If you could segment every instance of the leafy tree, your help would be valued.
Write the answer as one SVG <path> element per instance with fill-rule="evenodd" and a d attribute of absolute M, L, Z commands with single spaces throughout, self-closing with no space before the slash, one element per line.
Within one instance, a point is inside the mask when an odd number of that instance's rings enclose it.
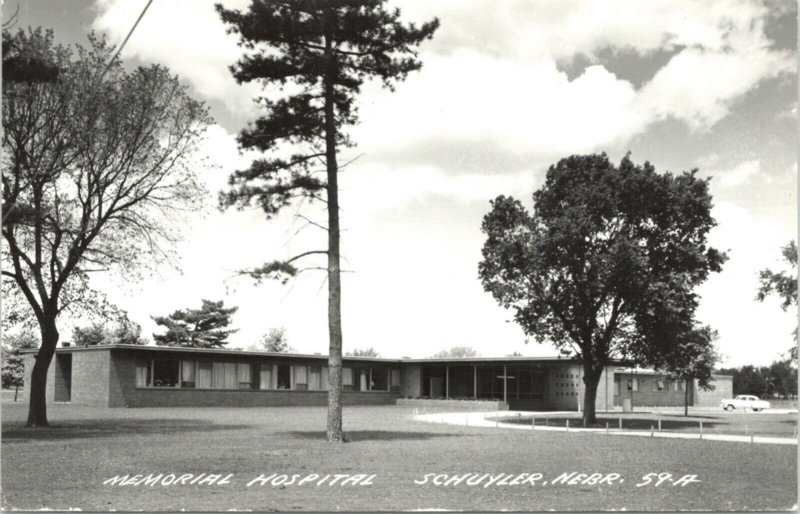
<path fill-rule="evenodd" d="M 696 379 L 700 390 L 714 390 L 712 374 L 715 364 L 720 358 L 714 347 L 714 342 L 719 335 L 708 326 L 695 327 L 680 338 L 677 344 L 668 355 L 664 356 L 663 368 L 666 372 L 669 379 L 684 382 L 685 403 L 684 408 L 685 416 L 688 416 L 689 394 L 690 384 Z"/>
<path fill-rule="evenodd" d="M 462 358 L 470 358 L 479 356 L 478 352 L 474 348 L 467 346 L 455 346 L 448 349 L 440 351 L 433 355 L 432 358 L 453 358 L 457 359 Z"/>
<path fill-rule="evenodd" d="M 566 157 L 548 169 L 544 186 L 533 194 L 534 210 L 530 215 L 518 200 L 502 195 L 491 202 L 491 210 L 484 218 L 482 228 L 487 237 L 478 271 L 483 285 L 503 307 L 513 310 L 515 320 L 528 336 L 553 344 L 561 354 L 582 360 L 585 388 L 583 424 L 596 425 L 595 401 L 599 376 L 611 358 L 625 358 L 635 363 L 653 363 L 677 345 L 679 336 L 691 328 L 698 298 L 692 289 L 705 280 L 711 271 L 720 271 L 725 255 L 706 245 L 707 232 L 716 224 L 712 217 L 708 181 L 696 177 L 696 170 L 675 175 L 668 173 L 658 174 L 651 164 L 635 165 L 627 155 L 617 167 L 603 154 Z"/>
<path fill-rule="evenodd" d="M 156 324 L 167 328 L 166 334 L 153 334 L 156 345 L 204 348 L 220 348 L 227 344 L 227 337 L 237 330 L 225 328 L 230 325 L 232 315 L 237 311 L 238 307 L 224 308 L 222 300 L 215 302 L 207 300 L 202 300 L 202 307 L 198 309 L 177 310 L 166 317 L 152 317 Z"/>
<path fill-rule="evenodd" d="M 754 395 L 761 397 L 765 397 L 769 387 L 768 372 L 768 368 L 760 368 L 750 365 L 746 365 L 738 368 L 724 368 L 720 370 L 720 373 L 731 375 L 733 384 L 733 395 L 745 394 Z"/>
<path fill-rule="evenodd" d="M 797 309 L 798 302 L 797 297 L 798 292 L 797 269 L 797 244 L 792 240 L 789 244 L 782 248 L 782 252 L 784 260 L 790 267 L 790 272 L 784 271 L 774 272 L 769 269 L 764 269 L 760 271 L 759 276 L 760 284 L 756 298 L 762 302 L 769 296 L 776 294 L 782 299 L 781 308 L 785 311 L 790 307 Z M 792 349 L 795 361 L 797 358 L 797 349 L 796 346 Z M 794 334 L 795 340 L 797 340 L 798 335 L 796 327 Z"/>
<path fill-rule="evenodd" d="M 364 357 L 368 357 L 377 358 L 381 355 L 374 348 L 370 347 L 365 349 L 356 349 L 351 352 L 347 352 L 347 356 Z"/>
<path fill-rule="evenodd" d="M 770 393 L 784 398 L 793 397 L 797 394 L 798 380 L 798 372 L 797 368 L 793 366 L 794 359 L 776 360 L 768 367 L 769 379 Z"/>
<path fill-rule="evenodd" d="M 39 346 L 39 340 L 31 333 L 23 332 L 16 335 L 8 337 L 3 341 L 2 348 L 2 387 L 5 389 L 14 387 L 15 391 L 14 396 L 14 401 L 17 402 L 19 387 L 24 385 L 24 362 L 19 350 L 31 348 L 35 348 Z"/>
<path fill-rule="evenodd" d="M 73 50 L 54 44 L 52 33 L 35 30 L 9 36 L 15 51 L 58 70 L 58 81 L 41 81 L 39 76 L 2 84 L 3 161 L 3 212 L 2 235 L 7 247 L 2 256 L 2 274 L 12 282 L 31 309 L 41 335 L 41 345 L 32 372 L 28 426 L 48 425 L 45 396 L 47 372 L 60 336 L 56 319 L 65 310 L 90 303 L 94 295 L 88 279 L 90 273 L 114 270 L 133 278 L 143 268 L 155 266 L 174 257 L 168 246 L 178 237 L 183 212 L 196 208 L 203 193 L 190 162 L 202 132 L 209 120 L 205 107 L 188 97 L 176 78 L 161 66 L 138 67 L 127 72 L 118 59 L 110 60 L 112 50 L 105 41 L 90 35 L 88 48 L 78 46 Z"/>
<path fill-rule="evenodd" d="M 263 351 L 275 353 L 289 353 L 294 352 L 294 348 L 288 344 L 288 339 L 286 335 L 286 329 L 282 327 L 278 328 L 270 328 L 267 333 L 263 335 L 260 341 L 250 347 L 251 350 L 256 351 Z"/>
<path fill-rule="evenodd" d="M 255 160 L 248 169 L 237 171 L 230 178 L 230 190 L 221 197 L 222 205 L 243 208 L 256 204 L 270 217 L 295 200 L 322 200 L 328 211 L 327 228 L 328 249 L 305 252 L 286 261 L 268 263 L 246 273 L 257 279 L 268 277 L 286 279 L 300 271 L 294 265 L 298 259 L 312 255 L 326 255 L 329 304 L 329 386 L 327 440 L 342 442 L 341 393 L 342 328 L 341 323 L 340 234 L 338 189 L 339 150 L 354 145 L 343 129 L 357 122 L 356 97 L 365 81 L 377 78 L 388 88 L 422 66 L 415 49 L 422 41 L 431 38 L 438 26 L 438 19 L 419 26 L 401 24 L 399 9 L 387 10 L 385 0 L 290 0 L 284 1 L 254 0 L 246 12 L 215 6 L 230 32 L 237 34 L 246 53 L 230 70 L 239 82 L 259 81 L 276 89 L 278 95 L 258 100 L 268 112 L 238 136 L 240 148 L 262 151 L 270 156 Z M 325 178 L 314 173 L 317 162 L 325 162 Z"/>
<path fill-rule="evenodd" d="M 111 328 L 107 328 L 107 323 L 99 322 L 95 322 L 85 327 L 81 327 L 77 326 L 73 328 L 72 339 L 72 343 L 76 346 L 88 346 L 118 344 L 141 345 L 147 344 L 147 340 L 141 336 L 141 328 L 138 324 L 127 319 L 123 319 L 115 323 Z"/>
<path fill-rule="evenodd" d="M 77 326 L 73 328 L 72 337 L 72 343 L 76 346 L 83 347 L 101 345 L 106 344 L 107 338 L 108 336 L 106 328 L 100 323 L 94 323 L 86 327 L 81 327 Z"/>

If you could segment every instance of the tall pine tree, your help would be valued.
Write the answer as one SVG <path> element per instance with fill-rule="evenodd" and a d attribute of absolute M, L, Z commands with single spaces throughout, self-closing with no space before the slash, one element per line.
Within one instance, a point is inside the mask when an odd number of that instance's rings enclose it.
<path fill-rule="evenodd" d="M 229 179 L 230 188 L 221 198 L 222 205 L 242 207 L 259 205 L 269 217 L 296 199 L 322 200 L 326 203 L 328 214 L 328 249 L 302 253 L 286 261 L 268 263 L 248 273 L 254 278 L 283 277 L 297 273 L 294 262 L 311 254 L 327 254 L 329 306 L 329 385 L 327 439 L 333 442 L 342 442 L 341 392 L 342 388 L 341 366 L 342 348 L 339 215 L 337 154 L 340 148 L 354 145 L 342 129 L 358 121 L 355 99 L 365 81 L 378 78 L 388 89 L 421 66 L 416 49 L 421 42 L 432 37 L 438 26 L 437 18 L 420 26 L 400 23 L 400 10 L 387 10 L 385 0 L 253 0 L 246 12 L 226 9 L 219 4 L 215 7 L 231 32 L 238 35 L 246 54 L 230 69 L 238 82 L 259 81 L 279 89 L 280 97 L 262 100 L 266 113 L 238 135 L 240 148 L 261 151 L 266 156 L 252 162 L 249 168 L 235 172 Z M 325 162 L 326 179 L 313 175 L 312 164 Z M 288 157 L 283 150 L 292 147 Z"/>
<path fill-rule="evenodd" d="M 167 328 L 165 334 L 154 334 L 154 339 L 157 345 L 205 348 L 220 348 L 228 344 L 227 337 L 237 331 L 233 329 L 228 329 L 233 315 L 238 309 L 238 307 L 225 308 L 222 300 L 216 302 L 202 299 L 202 307 L 198 309 L 177 310 L 168 316 L 164 317 L 152 317 L 156 324 Z"/>

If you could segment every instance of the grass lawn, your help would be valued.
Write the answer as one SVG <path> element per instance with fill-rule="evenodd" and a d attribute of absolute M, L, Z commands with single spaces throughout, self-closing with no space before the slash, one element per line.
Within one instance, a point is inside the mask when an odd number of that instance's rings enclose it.
<path fill-rule="evenodd" d="M 4 402 L 2 416 L 2 505 L 3 509 L 162 510 L 394 510 L 429 509 L 492 510 L 574 510 L 591 511 L 609 509 L 648 510 L 785 510 L 797 503 L 797 447 L 706 441 L 617 437 L 577 432 L 536 432 L 430 424 L 411 420 L 409 407 L 346 407 L 344 427 L 352 442 L 338 446 L 323 442 L 324 408 L 224 409 L 100 409 L 63 405 L 50 406 L 51 429 L 23 430 L 26 405 Z M 103 485 L 103 481 L 116 475 L 146 475 L 150 473 L 200 474 L 209 473 L 234 474 L 226 485 L 119 486 Z M 375 474 L 370 486 L 317 485 L 245 486 L 254 477 L 273 474 Z M 453 475 L 542 473 L 536 485 L 449 485 L 417 484 L 428 473 Z M 622 477 L 606 485 L 551 483 L 564 472 L 617 474 Z M 678 487 L 667 481 L 656 487 L 655 480 L 637 488 L 647 474 L 664 472 L 677 477 L 691 474 L 701 481 Z"/>

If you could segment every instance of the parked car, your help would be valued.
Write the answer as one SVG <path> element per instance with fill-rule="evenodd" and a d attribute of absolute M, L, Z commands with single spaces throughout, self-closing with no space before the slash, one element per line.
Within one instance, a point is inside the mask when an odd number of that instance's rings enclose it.
<path fill-rule="evenodd" d="M 745 410 L 747 409 L 751 409 L 756 412 L 770 408 L 770 403 L 760 399 L 756 396 L 748 395 L 738 395 L 732 399 L 723 399 L 721 402 L 721 407 L 726 410 L 741 409 Z"/>

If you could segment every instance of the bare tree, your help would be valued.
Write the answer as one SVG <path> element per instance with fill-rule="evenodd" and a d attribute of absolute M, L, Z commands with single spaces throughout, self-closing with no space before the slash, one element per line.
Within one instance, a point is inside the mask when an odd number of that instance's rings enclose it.
<path fill-rule="evenodd" d="M 188 97 L 184 87 L 162 66 L 147 66 L 126 72 L 118 59 L 109 60 L 113 50 L 104 40 L 90 35 L 88 47 L 65 48 L 54 43 L 52 33 L 37 30 L 16 33 L 12 38 L 14 51 L 58 69 L 56 81 L 21 80 L 3 85 L 3 239 L 7 246 L 3 256 L 3 276 L 12 280 L 31 308 L 41 334 L 41 346 L 32 370 L 28 426 L 48 425 L 45 396 L 47 371 L 60 337 L 56 318 L 65 310 L 91 297 L 88 276 L 93 272 L 115 270 L 130 278 L 144 268 L 166 261 L 175 263 L 170 246 L 178 237 L 183 213 L 196 209 L 204 193 L 191 164 L 200 136 L 210 120 L 204 105 Z"/>

